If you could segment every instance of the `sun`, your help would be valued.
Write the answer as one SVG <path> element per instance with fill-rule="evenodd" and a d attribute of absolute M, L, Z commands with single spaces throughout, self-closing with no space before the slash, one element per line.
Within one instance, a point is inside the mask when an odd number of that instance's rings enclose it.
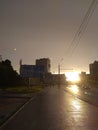
<path fill-rule="evenodd" d="M 16 51 L 16 48 L 12 49 L 15 51 Z"/>
<path fill-rule="evenodd" d="M 65 80 L 73 82 L 78 82 L 80 80 L 79 77 L 79 72 L 66 72 L 65 74 L 67 79 Z"/>

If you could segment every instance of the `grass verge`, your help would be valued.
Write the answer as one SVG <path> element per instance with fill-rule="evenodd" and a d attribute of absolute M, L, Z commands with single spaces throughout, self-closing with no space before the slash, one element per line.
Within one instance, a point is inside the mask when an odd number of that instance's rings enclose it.
<path fill-rule="evenodd" d="M 16 87 L 9 87 L 2 89 L 0 89 L 2 92 L 2 90 L 5 91 L 10 92 L 23 93 L 33 93 L 41 91 L 44 87 L 42 86 L 18 86 Z"/>

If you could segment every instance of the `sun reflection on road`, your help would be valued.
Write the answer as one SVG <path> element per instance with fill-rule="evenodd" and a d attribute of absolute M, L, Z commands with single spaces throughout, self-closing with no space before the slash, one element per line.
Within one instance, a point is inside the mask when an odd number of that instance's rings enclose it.
<path fill-rule="evenodd" d="M 69 87 L 68 88 L 72 93 L 77 94 L 78 94 L 79 90 L 77 85 L 72 85 Z"/>
<path fill-rule="evenodd" d="M 73 107 L 78 111 L 79 110 L 80 110 L 81 107 L 78 101 L 76 100 L 75 100 L 73 101 L 72 102 Z"/>
<path fill-rule="evenodd" d="M 67 87 L 69 88 L 68 89 L 73 95 L 74 93 L 74 99 L 71 104 L 75 109 L 76 111 L 80 110 L 81 107 L 79 102 L 78 101 L 76 97 L 78 97 L 75 95 L 78 95 L 79 91 L 79 89 L 77 85 L 71 85 Z"/>

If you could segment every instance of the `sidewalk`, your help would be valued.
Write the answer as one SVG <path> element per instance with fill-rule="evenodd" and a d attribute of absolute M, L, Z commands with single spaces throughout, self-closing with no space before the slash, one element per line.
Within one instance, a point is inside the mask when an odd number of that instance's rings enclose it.
<path fill-rule="evenodd" d="M 4 92 L 2 92 L 4 91 L 0 92 L 0 126 L 2 124 L 14 113 L 25 103 L 32 97 L 35 96 L 36 93 L 29 93 L 25 94 L 27 93 L 22 94 L 18 93 Z"/>

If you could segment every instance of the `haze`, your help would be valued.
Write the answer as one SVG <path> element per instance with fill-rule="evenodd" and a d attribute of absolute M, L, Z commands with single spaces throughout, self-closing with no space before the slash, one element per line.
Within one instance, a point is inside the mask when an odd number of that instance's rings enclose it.
<path fill-rule="evenodd" d="M 93 62 L 94 60 L 98 60 L 98 52 L 97 54 L 98 46 L 97 42 L 98 40 L 98 35 L 97 37 L 98 31 L 98 13 L 97 15 L 98 9 L 98 4 L 96 7 L 87 27 L 87 28 L 80 41 L 73 53 L 71 51 L 73 50 L 69 49 L 66 54 L 66 51 L 70 44 L 77 30 L 80 25 L 83 18 L 88 9 L 89 5 L 91 4 L 92 0 L 1 0 L 0 3 L 0 55 L 1 53 L 3 59 L 10 59 L 12 62 L 14 69 L 18 71 L 19 69 L 19 60 L 22 59 L 24 65 L 25 64 L 35 64 L 35 60 L 41 58 L 47 58 L 47 57 L 51 59 L 51 66 L 52 72 L 57 72 L 58 64 L 60 63 L 62 68 L 63 68 L 65 72 L 66 69 L 70 69 L 72 68 L 79 71 L 84 71 L 88 72 L 89 66 L 89 64 Z M 60 60 L 63 59 L 62 61 Z"/>

